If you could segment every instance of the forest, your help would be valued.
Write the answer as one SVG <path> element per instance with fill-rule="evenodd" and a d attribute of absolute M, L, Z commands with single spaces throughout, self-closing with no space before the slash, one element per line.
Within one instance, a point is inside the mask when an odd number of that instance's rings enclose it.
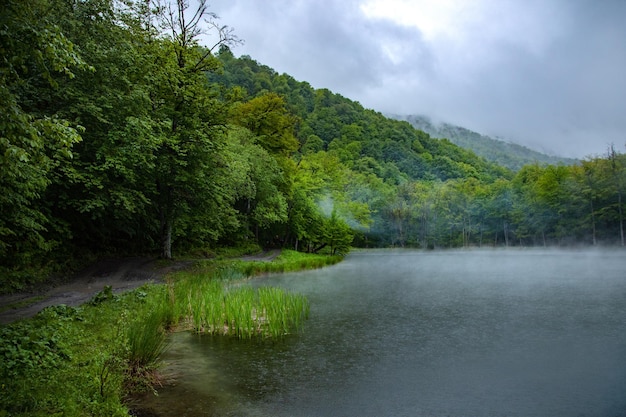
<path fill-rule="evenodd" d="M 446 138 L 460 147 L 468 149 L 490 161 L 518 172 L 525 165 L 537 163 L 545 165 L 549 164 L 556 165 L 562 164 L 571 165 L 578 163 L 576 159 L 561 157 L 554 155 L 548 155 L 515 143 L 481 134 L 460 126 L 456 126 L 445 122 L 436 122 L 427 116 L 417 115 L 390 115 L 393 119 L 406 120 L 414 127 L 427 133 L 432 137 L 441 138 Z"/>
<path fill-rule="evenodd" d="M 404 121 L 390 119 L 347 98 L 279 73 L 247 56 L 234 56 L 239 39 L 201 0 L 198 7 L 183 0 L 167 3 L 102 0 L 3 0 L 0 29 L 0 270 L 2 291 L 15 290 L 102 255 L 157 254 L 166 259 L 182 254 L 207 254 L 215 247 L 253 244 L 312 252 L 346 253 L 350 247 L 419 247 L 624 245 L 624 188 L 626 184 L 626 156 L 614 145 L 607 144 L 607 152 L 570 165 L 527 164 L 515 171 L 496 164 L 444 139 L 433 138 Z"/>

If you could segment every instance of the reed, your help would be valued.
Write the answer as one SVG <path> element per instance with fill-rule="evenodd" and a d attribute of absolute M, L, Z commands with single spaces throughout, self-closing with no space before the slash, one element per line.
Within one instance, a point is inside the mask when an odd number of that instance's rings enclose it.
<path fill-rule="evenodd" d="M 337 263 L 343 258 L 339 256 L 315 255 L 286 250 L 272 262 L 262 261 L 222 260 L 197 264 L 195 270 L 178 273 L 168 281 L 167 287 L 160 301 L 167 305 L 163 324 L 171 323 L 186 326 L 196 332 L 215 335 L 226 335 L 240 338 L 265 337 L 280 337 L 287 334 L 299 331 L 308 316 L 310 308 L 306 297 L 278 288 L 260 288 L 256 290 L 245 284 L 245 279 L 253 275 L 317 268 Z"/>
<path fill-rule="evenodd" d="M 174 299 L 176 303 L 170 309 L 179 315 L 177 320 L 185 319 L 193 331 L 200 333 L 231 336 L 239 338 L 266 337 L 276 337 L 300 330 L 303 320 L 307 316 L 309 307 L 305 297 L 277 288 L 261 288 L 257 290 L 242 282 L 236 282 L 231 279 L 233 274 L 228 273 L 224 279 L 205 276 L 201 279 L 194 277 L 177 281 L 173 291 L 174 295 L 163 299 L 167 302 Z"/>
<path fill-rule="evenodd" d="M 155 311 L 141 318 L 130 323 L 127 331 L 128 345 L 128 360 L 131 369 L 131 373 L 140 373 L 157 365 L 160 357 L 166 346 L 166 334 L 162 324 L 163 322 L 163 316 L 162 311 Z"/>
<path fill-rule="evenodd" d="M 333 256 L 312 254 L 308 254 L 290 250 L 283 250 L 281 254 L 271 262 L 265 261 L 229 261 L 228 268 L 239 271 L 246 276 L 252 276 L 270 273 L 276 273 L 291 272 L 306 269 L 314 269 L 332 265 L 341 261 L 343 256 Z"/>

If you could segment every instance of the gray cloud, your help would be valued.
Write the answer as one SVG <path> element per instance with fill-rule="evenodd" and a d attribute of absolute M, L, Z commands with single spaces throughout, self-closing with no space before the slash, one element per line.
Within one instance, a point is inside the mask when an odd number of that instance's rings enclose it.
<path fill-rule="evenodd" d="M 245 54 L 279 72 L 285 72 L 318 88 L 328 88 L 377 111 L 406 114 L 424 114 L 488 134 L 497 135 L 534 148 L 565 156 L 581 157 L 603 153 L 609 143 L 615 143 L 618 148 L 625 151 L 626 133 L 626 2 L 619 0 L 592 1 L 578 0 L 485 0 L 483 7 L 459 26 L 455 36 L 427 37 L 419 27 L 403 25 L 388 19 L 367 17 L 362 11 L 358 0 L 236 0 L 212 4 L 212 8 L 221 18 L 221 23 L 231 26 L 245 44 L 233 50 L 236 55 Z"/>

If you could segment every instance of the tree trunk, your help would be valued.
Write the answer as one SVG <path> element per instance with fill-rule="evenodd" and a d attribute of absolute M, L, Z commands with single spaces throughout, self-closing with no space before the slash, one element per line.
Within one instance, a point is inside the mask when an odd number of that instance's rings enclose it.
<path fill-rule="evenodd" d="M 506 222 L 507 221 L 503 222 L 503 228 L 505 243 L 505 247 L 507 247 L 509 246 L 508 233 L 508 226 Z"/>
<path fill-rule="evenodd" d="M 172 229 L 172 224 L 171 220 L 166 219 L 162 222 L 161 233 L 162 246 L 161 257 L 164 259 L 171 259 L 172 257 L 171 247 Z"/>
<path fill-rule="evenodd" d="M 592 242 L 593 246 L 597 246 L 596 231 L 596 226 L 594 209 L 593 202 L 593 198 L 591 198 L 590 201 L 591 218 L 592 226 Z"/>
<path fill-rule="evenodd" d="M 623 220 L 622 199 L 622 195 L 621 191 L 622 190 L 618 191 L 618 210 L 619 216 L 620 228 L 621 246 L 625 246 L 625 240 L 624 231 Z"/>
<path fill-rule="evenodd" d="M 311 253 L 317 253 L 322 249 L 327 246 L 327 243 L 324 243 L 319 246 L 311 250 Z"/>

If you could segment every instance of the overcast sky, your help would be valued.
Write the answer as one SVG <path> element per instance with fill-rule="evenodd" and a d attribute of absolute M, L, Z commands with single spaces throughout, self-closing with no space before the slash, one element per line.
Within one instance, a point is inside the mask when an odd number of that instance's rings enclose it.
<path fill-rule="evenodd" d="M 426 115 L 436 120 L 457 124 L 484 134 L 493 135 L 546 152 L 562 156 L 581 157 L 604 154 L 612 142 L 621 153 L 626 150 L 626 0 L 254 0 L 210 0 L 210 10 L 218 14 L 220 23 L 232 27 L 245 44 L 232 48 L 235 56 L 248 55 L 260 63 L 309 83 L 315 88 L 327 88 L 372 109 L 385 113 Z"/>

